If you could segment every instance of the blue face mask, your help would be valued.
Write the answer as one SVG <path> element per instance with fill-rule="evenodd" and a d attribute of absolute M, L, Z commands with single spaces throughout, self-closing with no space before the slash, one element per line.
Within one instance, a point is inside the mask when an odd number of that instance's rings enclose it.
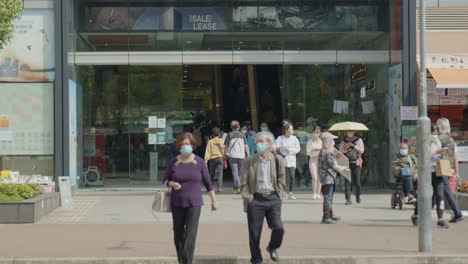
<path fill-rule="evenodd" d="M 261 130 L 263 132 L 267 132 L 270 130 L 266 127 L 262 127 Z"/>
<path fill-rule="evenodd" d="M 183 145 L 180 150 L 181 153 L 185 155 L 189 154 L 193 152 L 193 147 L 190 145 Z"/>
<path fill-rule="evenodd" d="M 259 153 L 263 153 L 266 152 L 267 149 L 265 144 L 260 142 L 256 144 L 256 148 Z"/>

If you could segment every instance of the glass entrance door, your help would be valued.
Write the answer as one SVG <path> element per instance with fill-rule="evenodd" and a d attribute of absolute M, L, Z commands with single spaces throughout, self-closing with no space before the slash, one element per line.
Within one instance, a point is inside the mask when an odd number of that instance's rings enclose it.
<path fill-rule="evenodd" d="M 88 65 L 77 67 L 76 72 L 78 87 L 82 99 L 76 111 L 82 113 L 82 121 L 83 137 L 78 141 L 82 142 L 78 155 L 82 158 L 83 174 L 78 180 L 78 184 L 83 187 L 98 188 L 104 187 L 109 188 L 129 187 L 129 168 L 130 164 L 129 145 L 129 133 L 128 74 L 128 66 L 94 66 Z"/>

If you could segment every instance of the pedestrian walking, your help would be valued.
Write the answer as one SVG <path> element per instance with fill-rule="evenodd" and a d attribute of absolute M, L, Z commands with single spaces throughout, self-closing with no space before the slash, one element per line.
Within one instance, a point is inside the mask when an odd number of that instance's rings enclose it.
<path fill-rule="evenodd" d="M 296 160 L 296 156 L 300 151 L 300 145 L 299 141 L 296 136 L 293 135 L 294 129 L 293 125 L 288 121 L 283 121 L 283 135 L 278 137 L 274 145 L 276 150 L 280 155 L 284 157 L 286 170 L 286 175 L 287 189 L 288 193 L 287 198 L 294 200 L 297 198 L 293 195 L 293 191 L 295 184 Z"/>
<path fill-rule="evenodd" d="M 203 183 L 211 199 L 211 210 L 215 211 L 218 207 L 215 194 L 213 188 L 207 166 L 203 159 L 192 153 L 197 144 L 195 137 L 190 133 L 184 133 L 179 135 L 176 141 L 176 148 L 182 153 L 175 157 L 169 162 L 164 179 L 164 183 L 172 189 L 171 196 L 172 217 L 173 221 L 174 242 L 177 254 L 179 264 L 192 264 L 196 241 L 199 219 L 203 202 L 202 194 L 200 184 Z"/>
<path fill-rule="evenodd" d="M 221 136 L 221 130 L 217 127 L 212 128 L 212 139 L 208 141 L 207 147 L 205 153 L 205 160 L 207 163 L 212 182 L 216 179 L 217 185 L 217 191 L 219 192 L 223 191 L 223 180 L 224 158 L 224 140 Z"/>
<path fill-rule="evenodd" d="M 252 264 L 259 264 L 263 262 L 260 246 L 261 235 L 264 219 L 266 219 L 268 226 L 272 231 L 271 238 L 267 251 L 273 261 L 279 261 L 279 257 L 277 251 L 281 246 L 284 234 L 284 229 L 281 218 L 281 206 L 285 191 L 285 166 L 283 158 L 271 152 L 271 147 L 274 143 L 274 139 L 268 132 L 261 132 L 257 134 L 256 143 L 257 154 L 245 159 L 242 169 L 241 176 L 241 192 L 244 203 L 244 210 L 247 214 L 249 234 L 249 240 Z"/>
<path fill-rule="evenodd" d="M 322 148 L 322 140 L 320 139 L 321 133 L 321 128 L 317 126 L 314 130 L 312 134 L 312 138 L 307 144 L 307 154 L 309 157 L 309 170 L 311 175 L 312 181 L 312 194 L 313 192 L 312 200 L 322 200 L 321 193 L 321 186 L 318 175 L 318 157 Z"/>
<path fill-rule="evenodd" d="M 452 192 L 450 189 L 450 183 L 453 182 L 456 186 L 456 182 L 460 181 L 459 172 L 458 150 L 455 140 L 450 136 L 451 130 L 450 123 L 448 119 L 444 118 L 439 118 L 436 122 L 439 134 L 439 139 L 443 148 L 447 148 L 443 158 L 449 160 L 452 170 L 452 177 L 443 177 L 444 187 L 444 195 L 447 200 L 450 207 L 453 212 L 453 218 L 448 222 L 452 223 L 456 223 L 460 221 L 464 218 L 460 210 L 457 202 L 453 196 Z"/>
<path fill-rule="evenodd" d="M 351 196 L 351 190 L 353 190 L 356 198 L 356 202 L 359 203 L 361 202 L 361 169 L 363 161 L 362 156 L 365 150 L 363 140 L 355 135 L 355 131 L 346 131 L 347 137 L 343 139 L 340 145 L 340 151 L 345 154 L 349 161 L 351 173 L 351 181 L 345 178 L 345 195 L 346 201 L 345 205 L 352 205 Z"/>
<path fill-rule="evenodd" d="M 240 193 L 240 176 L 239 174 L 242 167 L 243 160 L 250 155 L 249 150 L 248 144 L 246 136 L 239 131 L 240 125 L 238 121 L 234 120 L 231 122 L 231 126 L 232 132 L 230 132 L 226 138 L 225 143 L 225 154 L 228 158 L 229 166 L 230 164 L 233 180 L 233 191 L 236 195 Z"/>
<path fill-rule="evenodd" d="M 318 158 L 319 177 L 323 196 L 323 211 L 322 224 L 333 224 L 341 218 L 334 214 L 332 207 L 335 189 L 336 179 L 339 171 L 349 171 L 349 168 L 342 166 L 338 165 L 335 154 L 335 141 L 338 137 L 328 132 L 321 133 L 321 139 L 323 143 L 323 146 Z"/>
<path fill-rule="evenodd" d="M 246 122 L 241 128 L 241 133 L 246 136 L 247 140 L 247 144 L 249 148 L 249 155 L 251 156 L 255 154 L 255 148 L 254 146 L 255 142 L 255 138 L 256 134 L 255 131 L 251 130 L 247 124 Z"/>
<path fill-rule="evenodd" d="M 417 158 L 413 155 L 409 153 L 408 145 L 405 143 L 401 143 L 399 152 L 393 159 L 392 163 L 393 171 L 395 178 L 397 182 L 403 184 L 403 193 L 405 198 L 407 198 L 407 203 L 415 203 L 416 201 L 415 195 L 416 193 L 413 183 L 417 178 Z"/>
<path fill-rule="evenodd" d="M 442 148 L 442 145 L 438 137 L 438 131 L 437 126 L 433 125 L 431 127 L 432 138 L 431 136 L 431 167 L 432 177 L 433 197 L 435 201 L 436 208 L 438 220 L 436 225 L 442 228 L 448 228 L 448 226 L 443 219 L 443 209 L 441 208 L 441 204 L 443 200 L 444 194 L 444 188 L 443 177 L 436 176 L 436 163 L 444 154 L 445 156 L 446 149 Z M 414 213 L 411 218 L 413 225 L 417 225 L 418 213 L 418 202 L 416 202 Z"/>

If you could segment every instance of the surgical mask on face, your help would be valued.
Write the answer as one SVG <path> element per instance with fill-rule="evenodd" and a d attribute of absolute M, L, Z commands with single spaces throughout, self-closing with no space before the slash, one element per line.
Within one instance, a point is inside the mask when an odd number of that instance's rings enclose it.
<path fill-rule="evenodd" d="M 347 132 L 347 135 L 349 138 L 354 137 L 355 133 L 353 132 Z"/>
<path fill-rule="evenodd" d="M 408 149 L 400 149 L 400 154 L 403 156 L 407 156 L 408 154 Z"/>
<path fill-rule="evenodd" d="M 267 148 L 265 144 L 261 142 L 259 142 L 256 144 L 256 148 L 259 153 L 263 153 L 266 152 Z"/>
<path fill-rule="evenodd" d="M 242 133 L 245 134 L 247 133 L 247 130 L 241 130 Z"/>
<path fill-rule="evenodd" d="M 270 130 L 266 127 L 261 127 L 261 131 L 263 132 L 267 132 Z"/>
<path fill-rule="evenodd" d="M 181 153 L 185 155 L 189 154 L 193 152 L 193 147 L 190 145 L 183 145 L 180 150 Z"/>

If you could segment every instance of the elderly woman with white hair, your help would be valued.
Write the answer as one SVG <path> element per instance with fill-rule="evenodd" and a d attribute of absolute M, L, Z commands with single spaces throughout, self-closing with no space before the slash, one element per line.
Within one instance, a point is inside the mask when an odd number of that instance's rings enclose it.
<path fill-rule="evenodd" d="M 285 162 L 282 157 L 271 152 L 271 148 L 274 143 L 274 139 L 269 132 L 259 132 L 256 137 L 256 154 L 245 159 L 241 171 L 241 192 L 244 202 L 244 209 L 247 213 L 248 226 L 249 232 L 249 240 L 251 255 L 251 263 L 262 263 L 263 260 L 260 248 L 260 238 L 264 220 L 266 219 L 269 228 L 272 229 L 271 239 L 267 249 L 273 262 L 279 260 L 278 254 L 276 250 L 281 246 L 284 234 L 284 230 L 281 218 L 281 207 L 285 194 L 285 183 L 286 179 L 285 168 Z"/>
<path fill-rule="evenodd" d="M 451 165 L 452 171 L 452 177 L 444 177 L 444 195 L 447 199 L 452 210 L 453 210 L 454 214 L 453 218 L 448 222 L 455 223 L 463 220 L 463 216 L 461 212 L 455 199 L 454 199 L 449 187 L 451 181 L 455 184 L 455 182 L 460 180 L 459 174 L 458 153 L 456 142 L 454 140 L 450 135 L 451 131 L 449 119 L 445 118 L 439 118 L 436 123 L 439 134 L 439 139 L 441 143 L 442 147 L 446 149 L 445 154 L 442 158 L 449 160 Z"/>

